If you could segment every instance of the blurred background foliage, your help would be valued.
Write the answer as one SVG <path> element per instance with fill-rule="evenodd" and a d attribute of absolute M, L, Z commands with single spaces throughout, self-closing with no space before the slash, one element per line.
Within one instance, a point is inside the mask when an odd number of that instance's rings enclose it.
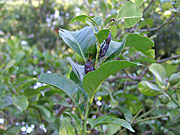
<path fill-rule="evenodd" d="M 57 134 L 61 118 L 67 115 L 56 116 L 60 107 L 63 106 L 68 107 L 67 110 L 75 112 L 77 111 L 74 105 L 70 102 L 66 102 L 68 99 L 65 94 L 49 86 L 37 83 L 37 79 L 41 73 L 51 72 L 56 73 L 60 73 L 69 78 L 71 68 L 65 57 L 69 56 L 77 62 L 81 64 L 85 62 L 67 46 L 58 35 L 58 30 L 62 28 L 70 30 L 77 30 L 85 26 L 78 22 L 69 25 L 70 20 L 77 15 L 84 14 L 94 17 L 99 16 L 103 18 L 103 27 L 108 23 L 110 19 L 116 17 L 118 10 L 126 0 L 80 0 L 76 1 L 72 0 L 9 0 L 3 1 L 1 0 L 0 5 L 0 133 L 9 135 L 20 134 Z M 169 8 L 179 9 L 180 2 L 175 0 L 131 0 L 137 4 L 144 13 L 143 17 L 139 23 L 133 27 L 128 29 L 123 28 L 123 22 L 119 22 L 118 25 L 111 26 L 113 40 L 121 41 L 129 33 L 138 33 L 144 36 L 148 36 L 155 44 L 156 58 L 152 59 L 148 58 L 141 53 L 137 52 L 133 49 L 125 48 L 122 53 L 118 58 L 133 61 L 139 61 L 147 67 L 134 67 L 126 70 L 126 72 L 121 71 L 107 79 L 103 84 L 102 89 L 97 94 L 94 103 L 90 109 L 90 118 L 96 118 L 104 113 L 116 117 L 124 118 L 130 122 L 134 116 L 142 109 L 144 113 L 150 110 L 156 105 L 162 105 L 146 117 L 164 115 L 177 106 L 171 103 L 165 106 L 160 103 L 156 97 L 149 97 L 142 94 L 138 91 L 137 86 L 138 82 L 142 80 L 147 80 L 154 81 L 152 74 L 147 71 L 141 79 L 137 79 L 125 76 L 128 74 L 135 77 L 139 76 L 144 70 L 148 69 L 149 65 L 157 60 L 172 57 L 175 55 L 180 55 L 179 34 L 180 36 L 180 17 L 177 15 L 171 19 L 169 23 L 158 29 L 165 22 L 174 14 Z M 171 121 L 167 117 L 160 119 L 150 120 L 140 123 L 134 123 L 133 127 L 136 131 L 136 134 L 166 134 L 173 135 L 180 134 L 179 129 L 180 123 L 179 119 Z M 167 78 L 173 73 L 180 71 L 179 65 L 180 59 L 170 60 L 161 62 L 167 72 Z M 120 133 L 120 127 L 110 125 L 106 126 L 104 125 L 91 132 L 94 134 L 115 134 Z M 15 97 L 22 98 L 28 106 L 23 112 L 19 111 L 12 99 Z M 124 85 L 128 85 L 123 93 Z M 152 28 L 158 28 L 155 30 L 149 30 Z M 130 134 L 127 130 L 124 134 Z"/>

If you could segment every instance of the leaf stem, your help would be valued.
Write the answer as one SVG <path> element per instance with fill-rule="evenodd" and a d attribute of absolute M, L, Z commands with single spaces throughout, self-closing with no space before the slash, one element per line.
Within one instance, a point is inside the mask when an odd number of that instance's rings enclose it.
<path fill-rule="evenodd" d="M 85 112 L 85 116 L 83 122 L 84 131 L 83 135 L 87 135 L 86 130 L 87 132 L 87 120 L 89 111 L 90 103 L 87 103 L 86 109 Z"/>

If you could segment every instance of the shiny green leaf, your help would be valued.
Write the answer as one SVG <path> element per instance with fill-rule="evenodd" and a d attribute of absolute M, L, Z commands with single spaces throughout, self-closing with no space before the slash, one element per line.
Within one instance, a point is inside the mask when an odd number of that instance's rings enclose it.
<path fill-rule="evenodd" d="M 114 73 L 120 70 L 128 67 L 133 66 L 142 65 L 138 63 L 136 63 L 125 61 L 112 61 L 110 62 L 104 63 L 104 64 L 94 71 L 90 72 L 84 77 L 83 82 L 83 86 L 85 90 L 89 96 L 91 100 L 92 103 L 92 101 L 94 96 L 101 84 L 105 79 Z"/>
<path fill-rule="evenodd" d="M 166 72 L 164 68 L 161 64 L 155 63 L 154 63 L 150 65 L 149 70 L 154 74 L 156 81 L 157 84 L 161 87 L 167 86 L 166 81 Z"/>
<path fill-rule="evenodd" d="M 96 46 L 96 38 L 91 27 L 87 26 L 82 29 L 78 31 L 70 31 L 63 29 L 59 30 L 59 34 L 60 36 L 69 47 L 70 47 L 84 59 L 88 56 L 88 52 L 89 48 L 94 48 L 91 46 Z"/>
<path fill-rule="evenodd" d="M 149 82 L 145 81 L 141 81 L 138 85 L 138 89 L 139 89 L 141 93 L 147 96 L 152 96 L 159 95 L 163 93 L 163 90 L 158 86 Z"/>
<path fill-rule="evenodd" d="M 111 116 L 102 116 L 94 120 L 92 124 L 92 128 L 96 128 L 94 127 L 105 124 L 113 124 L 118 125 L 124 127 L 128 129 L 132 132 L 135 132 L 132 128 L 131 126 L 126 120 L 118 118 L 114 118 Z"/>
<path fill-rule="evenodd" d="M 142 36 L 138 34 L 128 34 L 127 38 L 126 36 L 126 41 L 125 46 L 128 47 L 132 47 L 138 51 L 140 51 L 144 54 L 151 58 L 154 58 L 155 56 L 155 51 L 150 48 L 154 47 L 154 44 L 148 37 Z"/>
<path fill-rule="evenodd" d="M 133 26 L 137 23 L 138 23 L 142 16 L 142 12 L 136 4 L 130 1 L 129 1 L 124 4 L 123 5 L 120 9 L 116 18 L 117 20 L 124 19 L 124 28 L 128 28 Z"/>

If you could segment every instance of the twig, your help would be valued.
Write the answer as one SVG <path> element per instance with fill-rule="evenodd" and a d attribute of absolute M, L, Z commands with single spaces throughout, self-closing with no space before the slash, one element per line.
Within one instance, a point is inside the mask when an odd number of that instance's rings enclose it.
<path fill-rule="evenodd" d="M 146 131 L 141 135 L 144 135 L 152 133 L 152 130 L 148 131 Z"/>
<path fill-rule="evenodd" d="M 161 118 L 165 117 L 169 117 L 169 115 L 160 115 L 162 116 L 151 117 L 137 121 L 138 122 L 134 122 L 131 124 L 135 124 L 149 120 Z"/>
<path fill-rule="evenodd" d="M 59 109 L 57 115 L 56 113 L 56 117 L 59 117 L 64 111 L 67 107 L 63 106 L 62 105 Z M 70 103 L 72 102 L 70 98 L 68 98 L 67 103 L 71 104 Z"/>
<path fill-rule="evenodd" d="M 165 61 L 173 59 L 178 58 L 180 57 L 180 55 L 177 55 L 167 58 L 155 61 L 158 63 L 165 62 Z"/>
<path fill-rule="evenodd" d="M 157 108 L 161 106 L 157 106 L 155 107 L 149 111 L 145 113 L 138 118 L 137 117 L 136 121 L 147 115 L 153 111 Z"/>
<path fill-rule="evenodd" d="M 124 84 L 124 87 L 123 92 L 118 102 L 119 105 L 121 101 L 125 92 L 127 83 L 127 77 Z"/>
<path fill-rule="evenodd" d="M 147 29 L 140 29 L 137 31 L 142 32 L 151 31 L 155 31 L 160 29 L 171 21 L 175 15 L 174 13 L 169 17 L 171 18 L 168 18 L 166 22 L 165 22 L 161 25 L 155 28 Z"/>
<path fill-rule="evenodd" d="M 145 12 L 149 7 L 150 7 L 153 2 L 153 0 L 151 0 L 148 5 L 148 6 L 144 8 L 143 13 L 143 17 Z"/>
<path fill-rule="evenodd" d="M 130 124 L 134 122 L 134 121 L 137 117 L 143 110 L 142 108 L 133 118 L 130 123 Z"/>

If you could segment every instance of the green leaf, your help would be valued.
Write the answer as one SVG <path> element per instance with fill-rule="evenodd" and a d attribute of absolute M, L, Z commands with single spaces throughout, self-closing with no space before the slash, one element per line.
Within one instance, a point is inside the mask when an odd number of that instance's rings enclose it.
<path fill-rule="evenodd" d="M 105 79 L 114 73 L 120 70 L 128 67 L 133 66 L 142 65 L 138 63 L 136 63 L 125 61 L 112 61 L 110 62 L 104 63 L 104 64 L 94 71 L 90 72 L 84 77 L 83 82 L 83 86 L 85 90 L 89 96 L 91 100 L 92 103 L 92 101 L 94 96 L 101 84 Z"/>
<path fill-rule="evenodd" d="M 157 63 L 154 63 L 150 65 L 149 70 L 154 74 L 156 81 L 157 84 L 161 87 L 167 86 L 166 81 L 166 72 L 163 66 Z"/>
<path fill-rule="evenodd" d="M 171 3 L 171 0 L 161 0 L 160 3 L 161 1 L 161 6 L 163 10 L 166 10 L 173 9 L 173 7 Z"/>
<path fill-rule="evenodd" d="M 65 113 L 71 117 L 74 121 L 74 124 L 79 135 L 82 135 L 83 133 L 83 129 L 81 121 L 77 116 L 71 113 L 65 112 Z"/>
<path fill-rule="evenodd" d="M 145 19 L 141 21 L 140 22 L 138 28 L 138 30 L 143 27 L 146 26 L 149 28 L 153 26 L 153 20 L 151 19 Z"/>
<path fill-rule="evenodd" d="M 120 42 L 118 42 L 111 40 L 110 45 L 109 43 L 109 47 L 106 53 L 105 58 L 103 61 L 103 62 L 113 60 L 114 59 L 120 54 L 124 47 L 125 43 L 124 41 Z"/>
<path fill-rule="evenodd" d="M 131 111 L 125 107 L 121 106 L 118 107 L 118 108 L 123 114 L 125 118 L 128 122 L 132 122 L 131 121 L 133 118 Z"/>
<path fill-rule="evenodd" d="M 51 114 L 49 110 L 44 107 L 40 105 L 37 105 L 33 104 L 32 106 L 36 107 L 37 108 L 44 114 L 49 118 L 50 118 Z"/>
<path fill-rule="evenodd" d="M 38 81 L 51 85 L 61 90 L 68 95 L 71 99 L 76 105 L 79 109 L 79 107 L 78 103 L 83 101 L 80 101 L 81 97 L 83 97 L 82 94 L 83 93 L 81 89 L 71 80 L 70 79 L 66 79 L 63 75 L 56 73 L 55 74 L 49 73 L 45 73 L 47 74 L 42 74 L 39 80 Z"/>
<path fill-rule="evenodd" d="M 86 15 L 80 15 L 75 17 L 70 21 L 69 25 L 70 24 L 71 24 L 76 21 L 81 21 L 79 22 L 87 23 L 87 21 L 91 23 L 96 26 L 98 26 L 95 20 L 94 20 L 90 17 Z"/>
<path fill-rule="evenodd" d="M 128 34 L 127 38 L 126 36 L 126 41 L 125 46 L 128 47 L 132 47 L 138 51 L 140 51 L 144 54 L 151 58 L 154 58 L 155 56 L 155 52 L 150 48 L 154 47 L 154 43 L 148 38 L 140 35 L 138 34 Z"/>
<path fill-rule="evenodd" d="M 97 34 L 95 34 L 97 38 L 99 44 L 101 44 L 109 35 L 109 29 L 104 29 L 100 30 Z"/>
<path fill-rule="evenodd" d="M 126 120 L 118 118 L 114 118 L 111 116 L 102 116 L 94 120 L 92 124 L 92 128 L 96 128 L 94 127 L 104 124 L 113 124 L 118 125 L 124 127 L 128 129 L 132 132 L 135 132 L 132 128 L 131 126 Z"/>
<path fill-rule="evenodd" d="M 100 26 L 102 22 L 102 18 L 100 17 L 95 17 L 94 19 L 96 22 L 98 26 Z"/>
<path fill-rule="evenodd" d="M 172 121 L 176 120 L 180 118 L 180 109 L 176 108 L 178 109 L 174 109 L 170 111 L 170 116 L 169 116 L 171 120 Z"/>
<path fill-rule="evenodd" d="M 24 95 L 18 95 L 20 96 L 13 95 L 12 100 L 13 104 L 22 112 L 24 110 L 28 107 L 29 103 L 27 99 Z"/>
<path fill-rule="evenodd" d="M 72 125 L 71 124 L 71 123 L 64 119 L 63 121 L 62 119 L 62 122 L 60 126 L 59 133 L 59 135 L 75 135 L 75 131 Z"/>
<path fill-rule="evenodd" d="M 124 19 L 124 28 L 128 28 L 133 26 L 137 23 L 138 23 L 142 16 L 142 12 L 136 4 L 130 1 L 129 1 L 124 4 L 123 5 L 120 9 L 116 18 L 117 20 Z"/>
<path fill-rule="evenodd" d="M 92 46 L 96 46 L 96 38 L 91 27 L 87 26 L 85 27 L 84 28 L 80 30 L 75 32 L 66 30 L 64 29 L 59 30 L 59 34 L 60 36 L 69 47 L 70 47 L 84 59 L 88 56 L 88 53 L 87 52 L 90 47 L 93 48 Z"/>
<path fill-rule="evenodd" d="M 67 62 L 68 60 L 70 64 L 71 64 L 73 72 L 75 73 L 79 80 L 83 81 L 83 79 L 85 75 L 84 70 L 84 66 L 83 65 L 79 65 L 74 62 L 70 57 L 67 57 Z"/>
<path fill-rule="evenodd" d="M 138 85 L 138 89 L 139 89 L 141 93 L 147 96 L 152 96 L 159 95 L 163 93 L 162 89 L 156 85 L 146 81 L 141 81 Z"/>
<path fill-rule="evenodd" d="M 135 3 L 139 6 L 141 6 L 144 1 L 145 0 L 135 0 Z"/>
<path fill-rule="evenodd" d="M 4 71 L 8 69 L 14 65 L 15 64 L 15 60 L 10 60 L 7 64 L 5 68 L 4 67 Z"/>

